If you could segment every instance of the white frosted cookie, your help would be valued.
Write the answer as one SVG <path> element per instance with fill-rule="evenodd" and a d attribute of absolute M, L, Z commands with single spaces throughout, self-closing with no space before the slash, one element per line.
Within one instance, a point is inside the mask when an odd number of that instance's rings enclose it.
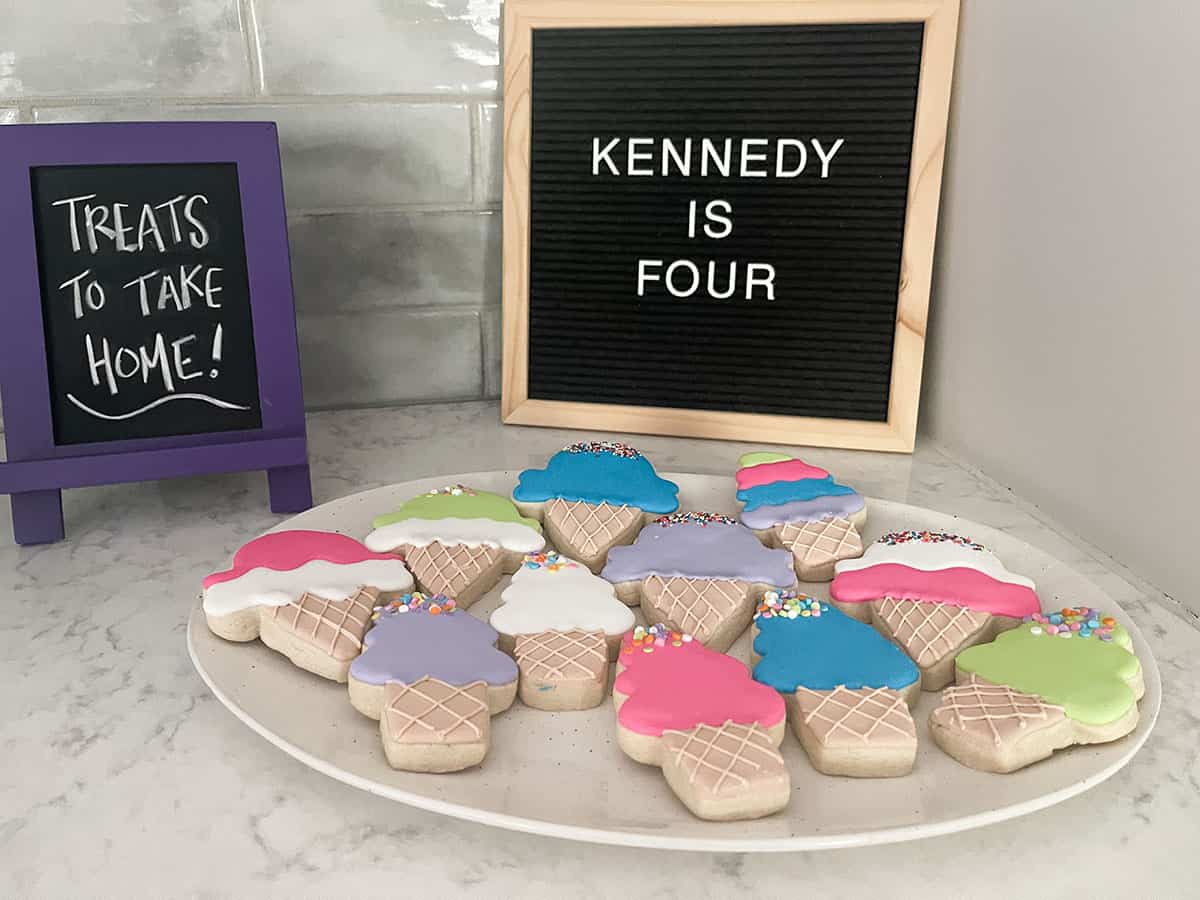
<path fill-rule="evenodd" d="M 514 654 L 521 672 L 520 697 L 527 706 L 551 710 L 588 708 L 600 704 L 606 690 L 609 659 L 615 656 L 622 635 L 635 625 L 632 611 L 617 599 L 612 585 L 590 572 L 586 567 L 553 551 L 527 555 L 501 596 L 502 605 L 493 612 L 490 621 L 499 634 L 501 648 Z"/>

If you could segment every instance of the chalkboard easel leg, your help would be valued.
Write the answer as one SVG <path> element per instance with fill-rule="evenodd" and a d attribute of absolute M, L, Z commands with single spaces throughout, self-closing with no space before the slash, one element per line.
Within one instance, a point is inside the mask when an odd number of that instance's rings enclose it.
<path fill-rule="evenodd" d="M 312 498 L 309 465 L 301 465 L 271 468 L 267 470 L 271 510 L 276 513 L 297 512 L 309 509 L 312 505 Z"/>
<path fill-rule="evenodd" d="M 11 513 L 15 543 L 23 545 L 50 543 L 63 540 L 65 536 L 61 497 L 61 490 L 49 489 L 11 494 Z"/>

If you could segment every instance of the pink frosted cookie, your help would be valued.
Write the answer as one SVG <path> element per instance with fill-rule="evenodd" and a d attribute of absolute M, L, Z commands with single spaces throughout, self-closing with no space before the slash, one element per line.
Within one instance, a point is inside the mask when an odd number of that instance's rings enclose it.
<path fill-rule="evenodd" d="M 287 656 L 297 666 L 338 682 L 346 681 L 351 661 L 361 652 L 372 609 L 382 595 L 411 589 L 413 579 L 401 560 L 390 554 L 373 553 L 353 538 L 330 532 L 295 530 L 267 534 L 248 543 L 236 552 L 232 568 L 209 575 L 203 580 L 203 607 L 209 629 L 226 640 L 249 641 L 260 637 L 264 644 Z"/>
<path fill-rule="evenodd" d="M 699 818 L 721 820 L 756 818 L 776 812 L 786 805 L 790 792 L 790 778 L 778 748 L 786 727 L 785 703 L 776 691 L 752 680 L 744 664 L 704 646 L 690 636 L 656 624 L 648 628 L 639 626 L 623 638 L 613 696 L 617 714 L 618 743 L 627 755 L 639 762 L 661 766 L 669 785 L 689 809 Z"/>
<path fill-rule="evenodd" d="M 1032 580 L 1008 571 L 992 552 L 966 537 L 940 532 L 910 530 L 886 534 L 869 547 L 861 558 L 839 561 L 829 592 L 837 608 L 863 621 L 871 621 L 887 637 L 901 645 L 921 670 L 923 690 L 940 690 L 954 679 L 954 657 L 967 648 L 993 639 L 998 633 L 1016 627 L 1024 616 L 1039 612 L 1040 605 Z"/>

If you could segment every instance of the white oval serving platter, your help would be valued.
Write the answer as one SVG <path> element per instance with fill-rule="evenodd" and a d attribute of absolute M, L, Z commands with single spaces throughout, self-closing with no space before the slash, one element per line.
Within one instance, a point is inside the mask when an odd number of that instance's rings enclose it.
<path fill-rule="evenodd" d="M 938 695 L 926 692 L 914 712 L 920 744 L 914 773 L 902 778 L 860 780 L 817 774 L 790 732 L 781 747 L 790 769 L 794 795 L 784 812 L 751 822 L 713 823 L 695 819 L 668 789 L 659 769 L 632 762 L 616 746 L 611 702 L 588 711 L 549 713 L 526 708 L 519 703 L 494 719 L 491 751 L 481 766 L 465 772 L 436 776 L 395 771 L 385 763 L 376 723 L 361 716 L 348 703 L 346 687 L 299 670 L 258 642 L 235 645 L 210 634 L 198 603 L 188 623 L 188 648 L 196 669 L 217 698 L 244 723 L 285 752 L 318 771 L 353 786 L 412 806 L 494 826 L 574 840 L 671 849 L 741 852 L 819 849 L 904 841 L 964 830 L 1033 812 L 1095 786 L 1127 764 L 1150 733 L 1160 708 L 1161 688 L 1158 668 L 1139 630 L 1101 589 L 1050 556 L 995 529 L 901 503 L 869 499 L 866 541 L 892 530 L 915 528 L 965 533 L 994 550 L 1010 570 L 1033 577 L 1046 607 L 1084 604 L 1112 611 L 1128 629 L 1142 663 L 1146 690 L 1135 732 L 1106 746 L 1075 747 L 1011 775 L 987 774 L 963 767 L 934 745 L 926 723 Z M 416 480 L 343 497 L 291 518 L 273 529 L 306 528 L 338 531 L 361 539 L 371 530 L 371 520 L 418 493 L 455 482 L 508 495 L 517 477 L 515 472 L 496 471 Z M 681 509 L 737 513 L 732 478 L 664 473 L 680 485 Z M 485 619 L 496 606 L 507 577 L 469 612 Z M 743 634 L 729 653 L 746 662 L 749 637 Z M 804 585 L 809 594 L 828 599 L 827 584 Z"/>

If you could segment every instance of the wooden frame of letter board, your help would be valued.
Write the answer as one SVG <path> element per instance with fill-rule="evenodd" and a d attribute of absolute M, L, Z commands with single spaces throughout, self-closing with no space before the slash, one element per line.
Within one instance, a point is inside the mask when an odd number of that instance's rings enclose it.
<path fill-rule="evenodd" d="M 504 12 L 503 302 L 502 420 L 512 424 L 761 441 L 911 453 L 915 438 L 935 236 L 960 0 L 691 0 L 687 4 L 647 0 L 506 0 Z M 848 24 L 923 21 L 924 35 L 912 147 L 887 422 L 529 399 L 528 393 L 529 307 L 529 251 L 532 31 L 545 28 Z"/>

